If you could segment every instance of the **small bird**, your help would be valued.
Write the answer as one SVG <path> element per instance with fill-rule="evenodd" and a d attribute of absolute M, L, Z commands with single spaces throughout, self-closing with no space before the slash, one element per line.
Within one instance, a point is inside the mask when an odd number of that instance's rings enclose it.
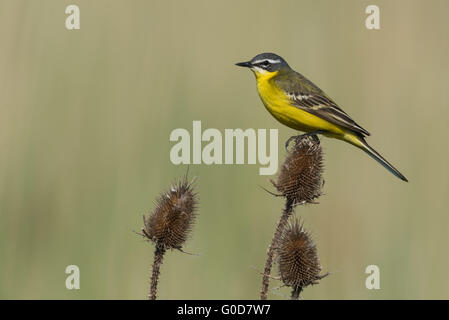
<path fill-rule="evenodd" d="M 273 53 L 261 53 L 249 61 L 235 64 L 239 66 L 246 67 L 252 70 L 256 78 L 258 93 L 264 105 L 271 115 L 283 124 L 293 129 L 305 132 L 309 135 L 322 134 L 328 137 L 336 138 L 349 143 L 361 149 L 401 180 L 408 181 L 406 177 L 403 175 L 371 147 L 367 143 L 364 138 L 371 134 L 359 125 L 316 85 L 299 73 L 293 70 L 283 58 Z M 286 146 L 291 141 L 292 137 L 287 141 Z"/>

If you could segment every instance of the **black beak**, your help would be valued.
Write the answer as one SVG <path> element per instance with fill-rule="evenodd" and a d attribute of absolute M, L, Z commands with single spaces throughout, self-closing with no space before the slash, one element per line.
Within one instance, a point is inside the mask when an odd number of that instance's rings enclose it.
<path fill-rule="evenodd" d="M 244 62 L 236 63 L 237 66 L 251 68 L 249 67 L 253 67 L 252 66 L 251 62 L 247 61 L 249 62 Z"/>

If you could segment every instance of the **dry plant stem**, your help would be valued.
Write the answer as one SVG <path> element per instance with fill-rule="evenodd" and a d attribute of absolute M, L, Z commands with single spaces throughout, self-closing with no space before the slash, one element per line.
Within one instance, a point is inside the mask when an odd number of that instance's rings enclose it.
<path fill-rule="evenodd" d="M 298 300 L 299 298 L 299 296 L 302 291 L 302 287 L 297 287 L 292 290 L 291 297 L 292 300 Z"/>
<path fill-rule="evenodd" d="M 284 229 L 288 222 L 288 218 L 289 218 L 293 211 L 293 200 L 287 198 L 286 204 L 278 224 L 274 235 L 271 243 L 267 251 L 267 258 L 265 266 L 260 295 L 261 300 L 266 300 L 267 298 L 269 282 L 273 260 L 274 254 L 278 245 L 278 243 Z"/>
<path fill-rule="evenodd" d="M 157 295 L 157 288 L 160 271 L 160 266 L 162 265 L 163 257 L 165 253 L 165 248 L 161 247 L 160 247 L 156 245 L 156 248 L 154 256 L 154 260 L 152 268 L 151 282 L 150 286 L 149 297 L 150 300 L 155 300 Z"/>

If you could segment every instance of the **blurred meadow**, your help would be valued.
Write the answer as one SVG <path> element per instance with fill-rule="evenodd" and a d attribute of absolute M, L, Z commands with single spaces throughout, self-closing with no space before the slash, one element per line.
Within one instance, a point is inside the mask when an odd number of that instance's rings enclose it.
<path fill-rule="evenodd" d="M 340 106 L 373 135 L 367 141 L 410 179 L 409 184 L 399 180 L 362 152 L 342 142 L 325 138 L 321 139 L 325 154 L 324 193 L 319 204 L 296 208 L 315 241 L 324 271 L 333 273 L 318 285 L 304 290 L 303 299 L 449 299 L 449 249 L 449 127 L 449 38 L 448 1 L 359 1 L 212 1 L 0 0 L 0 299 L 145 299 L 154 247 L 132 232 L 143 228 L 142 215 L 153 210 L 153 200 L 179 176 L 185 175 L 188 166 L 170 163 L 170 132 L 177 127 L 192 130 L 192 120 L 200 120 L 205 128 L 279 128 L 279 160 L 284 159 L 284 140 L 296 133 L 271 117 L 260 102 L 252 73 L 233 65 L 266 51 L 279 53 L 295 68 L 327 92 Z M 272 188 L 268 176 L 259 176 L 259 165 L 190 165 L 190 177 L 199 176 L 196 184 L 201 198 L 198 220 L 185 250 L 201 256 L 167 252 L 162 268 L 159 290 L 160 299 L 258 299 L 261 275 L 267 249 L 284 202 L 268 194 L 259 187 Z M 81 291 L 65 289 L 65 268 L 73 263 L 81 269 Z M 67 31 L 65 8 L 72 3 L 81 7 L 81 30 Z M 380 7 L 381 30 L 367 30 L 365 8 L 372 3 Z M 365 268 L 372 264 L 380 266 L 380 290 L 365 289 Z M 274 289 L 282 284 L 272 279 L 269 299 L 288 299 L 289 288 Z"/>

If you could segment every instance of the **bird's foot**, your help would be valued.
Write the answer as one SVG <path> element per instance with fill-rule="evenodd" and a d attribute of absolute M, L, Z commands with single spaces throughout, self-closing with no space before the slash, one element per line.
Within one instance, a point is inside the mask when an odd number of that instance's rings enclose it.
<path fill-rule="evenodd" d="M 319 140 L 317 136 L 318 134 L 322 134 L 326 131 L 322 130 L 319 130 L 295 136 L 292 136 L 287 140 L 285 144 L 285 148 L 287 152 L 289 151 L 288 148 L 289 145 L 292 140 L 296 140 L 295 141 L 297 144 L 301 139 L 305 137 L 309 137 L 319 143 Z"/>

